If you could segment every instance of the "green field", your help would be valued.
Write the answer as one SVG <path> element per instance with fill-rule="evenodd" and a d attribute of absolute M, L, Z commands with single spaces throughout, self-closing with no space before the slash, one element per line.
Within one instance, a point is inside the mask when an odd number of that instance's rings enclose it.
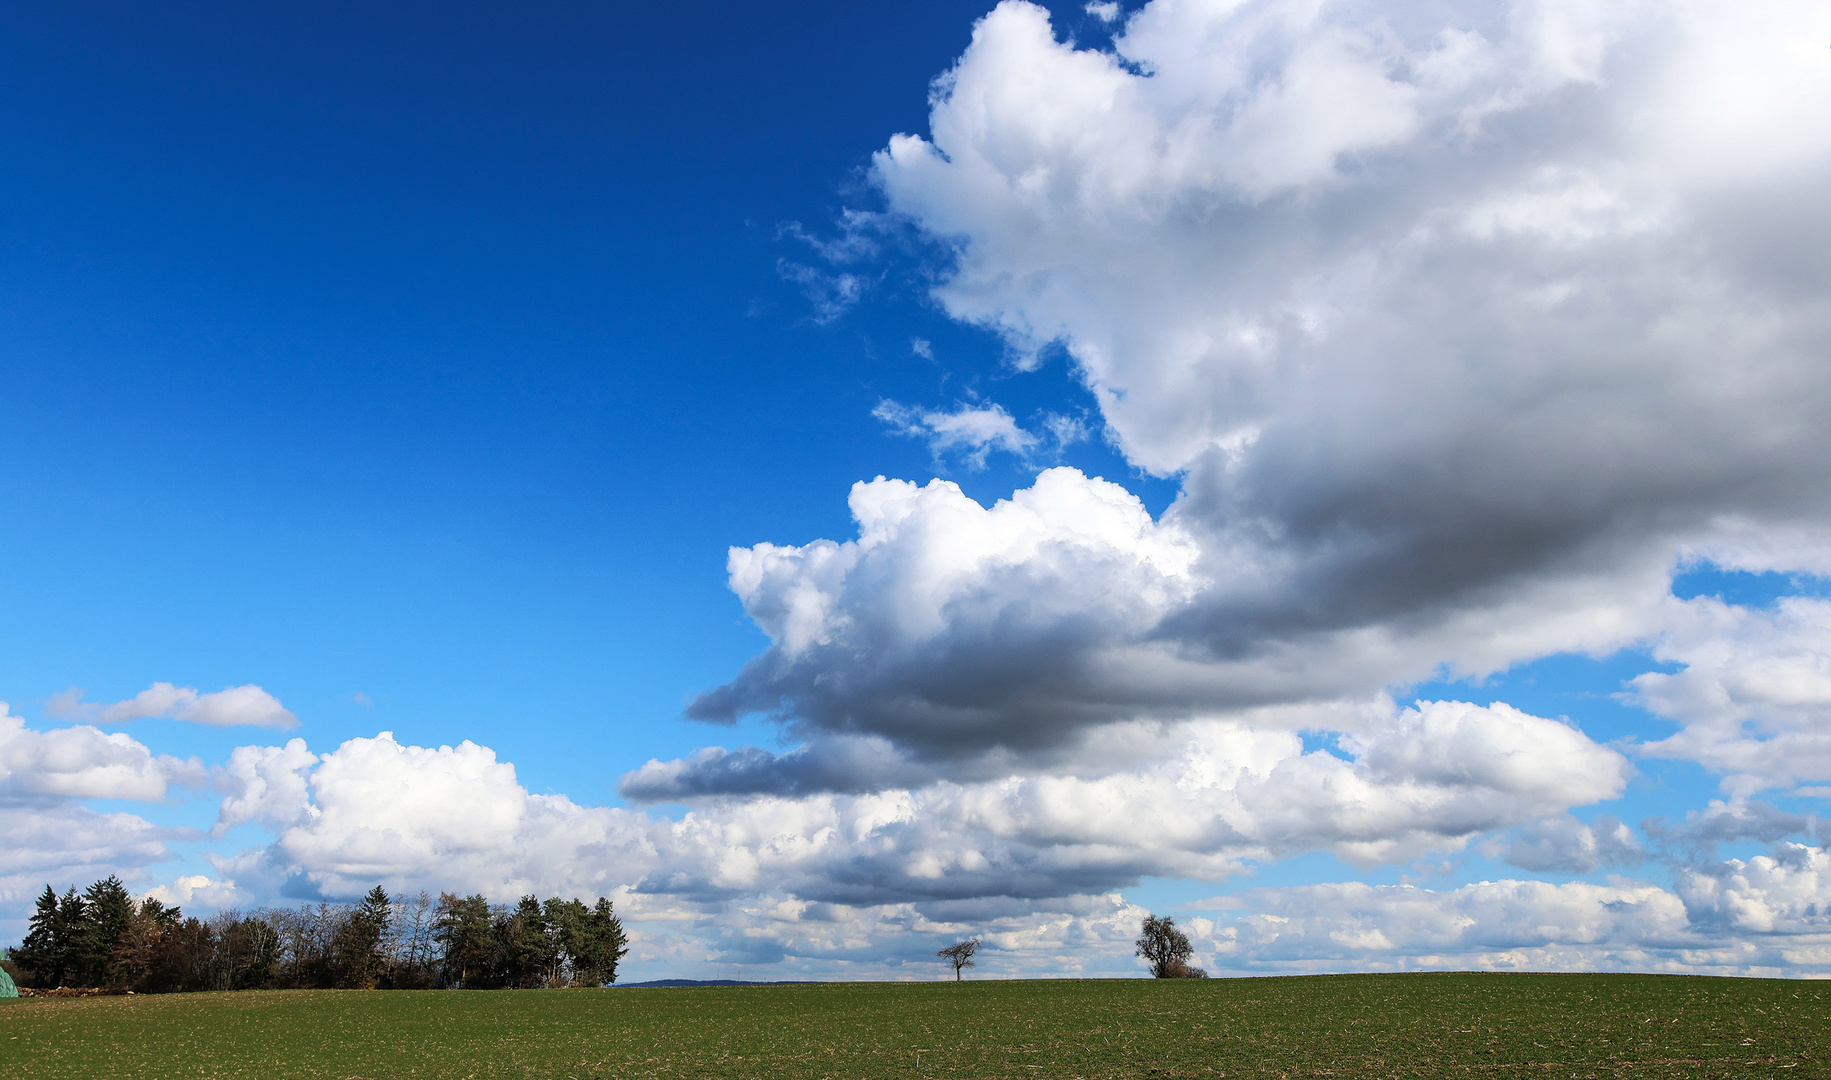
<path fill-rule="evenodd" d="M 382 1078 L 387 1077 L 874 1077 L 1493 1076 L 1600 1077 L 1831 1076 L 1831 985 L 1813 982 L 1622 975 L 1410 974 L 1193 981 L 1067 980 L 838 984 L 732 988 L 460 992 L 279 991 L 0 1002 L 0 1075 L 26 1077 Z"/>

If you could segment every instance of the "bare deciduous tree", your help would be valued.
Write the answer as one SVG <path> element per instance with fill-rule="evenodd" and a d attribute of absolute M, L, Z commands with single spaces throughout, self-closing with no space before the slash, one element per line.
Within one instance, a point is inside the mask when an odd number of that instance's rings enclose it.
<path fill-rule="evenodd" d="M 1207 978 L 1206 972 L 1202 969 L 1188 966 L 1188 961 L 1194 950 L 1186 935 L 1176 928 L 1173 917 L 1148 915 L 1143 924 L 1141 935 L 1136 942 L 1136 955 L 1147 960 L 1154 978 Z"/>
<path fill-rule="evenodd" d="M 974 966 L 973 956 L 980 944 L 979 938 L 973 938 L 939 950 L 936 955 L 953 963 L 957 981 L 961 980 L 961 972 L 964 967 Z"/>

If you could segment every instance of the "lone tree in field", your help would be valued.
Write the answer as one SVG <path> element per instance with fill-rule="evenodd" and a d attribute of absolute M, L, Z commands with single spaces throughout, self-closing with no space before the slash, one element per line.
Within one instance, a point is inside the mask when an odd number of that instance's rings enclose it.
<path fill-rule="evenodd" d="M 1204 969 L 1190 967 L 1187 963 L 1194 950 L 1186 936 L 1176 927 L 1172 916 L 1159 917 L 1151 915 L 1144 920 L 1141 935 L 1136 942 L 1136 955 L 1147 960 L 1154 978 L 1207 978 Z"/>
<path fill-rule="evenodd" d="M 936 955 L 953 963 L 956 975 L 956 980 L 960 982 L 962 969 L 974 965 L 973 956 L 980 944 L 978 937 L 939 950 Z"/>

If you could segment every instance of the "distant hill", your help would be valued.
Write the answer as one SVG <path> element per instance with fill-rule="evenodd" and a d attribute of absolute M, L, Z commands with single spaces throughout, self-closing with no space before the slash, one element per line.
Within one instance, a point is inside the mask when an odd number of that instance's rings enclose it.
<path fill-rule="evenodd" d="M 789 980 L 765 981 L 665 979 L 641 982 L 613 984 L 611 988 L 656 988 L 679 987 L 719 987 L 785 985 L 804 985 L 810 980 Z"/>

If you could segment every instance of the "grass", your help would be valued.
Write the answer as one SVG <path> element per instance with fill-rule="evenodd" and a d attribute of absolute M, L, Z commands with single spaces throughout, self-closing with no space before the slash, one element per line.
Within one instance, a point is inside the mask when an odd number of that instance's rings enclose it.
<path fill-rule="evenodd" d="M 0 1075 L 42 1078 L 484 1078 L 1163 1077 L 1230 1076 L 1351 1077 L 1831 1077 L 1831 985 L 1812 982 L 1629 975 L 1407 974 L 1191 981 L 1058 980 L 533 992 L 369 992 L 287 991 L 0 1002 Z"/>

